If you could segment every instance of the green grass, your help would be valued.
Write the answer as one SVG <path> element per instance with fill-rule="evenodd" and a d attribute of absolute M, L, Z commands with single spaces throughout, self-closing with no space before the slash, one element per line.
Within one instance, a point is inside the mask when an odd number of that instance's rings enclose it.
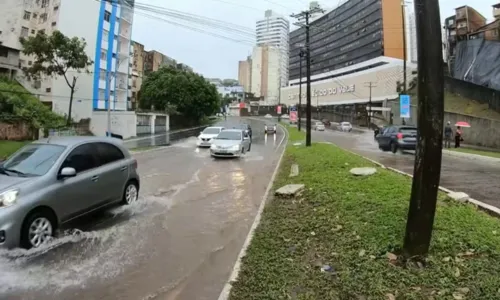
<path fill-rule="evenodd" d="M 31 142 L 32 141 L 13 141 L 1 140 L 0 143 L 0 160 L 5 158 L 9 156 L 25 145 Z"/>
<path fill-rule="evenodd" d="M 387 253 L 395 252 L 402 247 L 411 185 L 410 178 L 377 167 L 377 174 L 366 177 L 354 177 L 348 172 L 352 167 L 374 166 L 369 162 L 332 145 L 316 144 L 309 148 L 289 145 L 282 162 L 273 190 L 290 183 L 303 183 L 307 186 L 302 196 L 292 199 L 286 199 L 271 197 L 264 211 L 261 222 L 243 260 L 238 280 L 233 285 L 230 300 L 277 299 L 391 299 L 392 294 L 398 299 L 459 299 L 461 295 L 469 299 L 500 299 L 500 221 L 476 209 L 471 205 L 455 202 L 440 193 L 431 248 L 425 267 L 414 265 L 396 266 L 389 261 Z M 291 163 L 298 163 L 300 170 L 299 177 L 289 178 Z M 335 274 L 320 271 L 321 265 L 329 265 L 334 268 Z M 290 137 L 298 141 L 300 132 L 294 133 L 295 128 L 290 128 Z"/>
<path fill-rule="evenodd" d="M 480 150 L 465 148 L 451 148 L 446 150 L 449 150 L 459 152 L 472 154 L 490 157 L 499 158 L 500 158 L 500 152 L 495 152 Z"/>

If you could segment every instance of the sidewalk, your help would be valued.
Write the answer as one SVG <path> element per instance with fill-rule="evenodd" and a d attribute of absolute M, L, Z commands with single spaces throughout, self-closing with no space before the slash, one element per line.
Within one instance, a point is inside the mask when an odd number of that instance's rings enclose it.
<path fill-rule="evenodd" d="M 264 299 L 440 299 L 498 299 L 498 279 L 500 275 L 500 220 L 478 211 L 475 207 L 452 200 L 440 192 L 430 253 L 426 260 L 405 261 L 401 255 L 412 179 L 373 165 L 368 161 L 334 146 L 326 144 L 315 144 L 311 147 L 295 146 L 296 141 L 304 141 L 304 134 L 294 130 L 273 188 L 274 191 L 287 184 L 305 184 L 303 194 L 286 198 L 274 196 L 269 199 L 259 226 L 242 262 L 238 279 L 232 285 L 231 300 Z M 376 173 L 369 176 L 353 176 L 349 170 L 356 167 L 375 167 Z M 300 175 L 293 177 L 289 176 L 292 164 L 298 164 Z"/>

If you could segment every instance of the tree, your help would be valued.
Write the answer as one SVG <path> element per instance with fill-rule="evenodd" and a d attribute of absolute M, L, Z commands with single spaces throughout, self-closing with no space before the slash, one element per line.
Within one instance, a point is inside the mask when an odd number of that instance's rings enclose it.
<path fill-rule="evenodd" d="M 185 71 L 170 67 L 162 67 L 157 71 L 150 74 L 143 82 L 140 93 L 140 108 L 150 110 L 153 106 L 156 111 L 162 111 L 170 114 L 179 115 L 188 123 L 194 124 L 200 122 L 204 117 L 212 115 L 220 110 L 221 100 L 219 95 L 215 86 L 211 84 L 202 76 L 192 72 Z"/>
<path fill-rule="evenodd" d="M 444 83 L 439 6 L 438 0 L 416 0 L 414 4 L 417 18 L 417 45 L 419 45 L 418 54 L 418 79 L 417 83 L 418 97 L 418 144 L 416 153 L 410 203 L 403 249 L 403 253 L 406 258 L 421 257 L 428 253 L 430 245 L 436 208 L 441 169 L 444 107 Z"/>
<path fill-rule="evenodd" d="M 32 65 L 23 69 L 26 76 L 31 79 L 39 80 L 44 76 L 53 77 L 62 76 L 70 89 L 70 99 L 67 120 L 68 125 L 71 123 L 72 103 L 78 77 L 67 73 L 73 71 L 79 73 L 84 72 L 88 72 L 87 68 L 93 64 L 92 60 L 85 53 L 86 44 L 85 40 L 77 37 L 70 38 L 58 31 L 54 31 L 50 36 L 44 33 L 38 32 L 36 36 L 25 38 L 20 38 L 24 54 L 34 56 L 34 60 Z"/>

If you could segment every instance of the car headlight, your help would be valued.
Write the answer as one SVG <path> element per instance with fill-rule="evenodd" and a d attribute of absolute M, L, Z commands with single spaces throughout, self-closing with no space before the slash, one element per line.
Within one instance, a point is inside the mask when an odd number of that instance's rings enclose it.
<path fill-rule="evenodd" d="M 10 206 L 16 203 L 18 194 L 20 192 L 17 190 L 10 190 L 0 194 L 0 207 L 5 207 Z"/>
<path fill-rule="evenodd" d="M 218 148 L 217 145 L 213 144 L 209 147 L 212 149 L 217 149 Z"/>
<path fill-rule="evenodd" d="M 231 150 L 239 150 L 240 146 L 239 145 L 235 145 L 231 147 Z"/>

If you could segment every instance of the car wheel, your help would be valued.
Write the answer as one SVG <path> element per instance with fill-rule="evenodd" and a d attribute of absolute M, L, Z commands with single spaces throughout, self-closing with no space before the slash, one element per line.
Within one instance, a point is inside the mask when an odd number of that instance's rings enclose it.
<path fill-rule="evenodd" d="M 26 249 L 36 248 L 44 244 L 53 238 L 55 234 L 56 228 L 56 219 L 54 215 L 50 210 L 46 209 L 41 209 L 35 211 L 28 216 L 23 224 L 21 235 L 21 241 L 20 246 Z"/>
<path fill-rule="evenodd" d="M 397 153 L 398 149 L 397 145 L 393 142 L 390 144 L 390 149 L 392 153 Z"/>
<path fill-rule="evenodd" d="M 132 204 L 138 200 L 139 191 L 137 183 L 133 181 L 129 181 L 126 186 L 124 192 L 122 202 L 122 204 L 127 205 L 128 205 Z"/>

